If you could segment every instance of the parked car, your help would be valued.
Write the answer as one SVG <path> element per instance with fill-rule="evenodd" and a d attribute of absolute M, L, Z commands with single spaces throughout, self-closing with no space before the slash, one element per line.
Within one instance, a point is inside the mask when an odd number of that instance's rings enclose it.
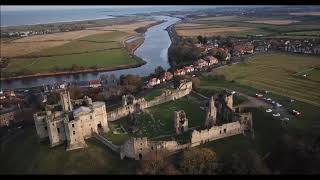
<path fill-rule="evenodd" d="M 300 112 L 296 110 L 292 110 L 292 114 L 296 116 L 296 117 L 301 115 L 301 112 Z"/>
<path fill-rule="evenodd" d="M 289 121 L 289 118 L 287 117 L 280 119 L 284 121 Z"/>
<path fill-rule="evenodd" d="M 268 112 L 268 113 L 273 111 L 271 110 L 273 109 L 267 109 L 266 112 Z"/>
<path fill-rule="evenodd" d="M 279 117 L 280 115 L 280 113 L 275 113 L 277 114 L 271 114 L 275 117 Z"/>

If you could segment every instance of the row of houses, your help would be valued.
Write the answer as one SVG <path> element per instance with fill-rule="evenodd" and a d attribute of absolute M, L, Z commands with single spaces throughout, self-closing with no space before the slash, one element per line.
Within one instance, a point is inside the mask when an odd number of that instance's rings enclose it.
<path fill-rule="evenodd" d="M 163 83 L 163 82 L 171 80 L 173 78 L 173 74 L 170 72 L 167 71 L 165 72 L 162 74 L 161 74 L 160 78 L 151 78 L 148 83 L 147 86 L 148 87 L 152 87 L 159 84 Z"/>

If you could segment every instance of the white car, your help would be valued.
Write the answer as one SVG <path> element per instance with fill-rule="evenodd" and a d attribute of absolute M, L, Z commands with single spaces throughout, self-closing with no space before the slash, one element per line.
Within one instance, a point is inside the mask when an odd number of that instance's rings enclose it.
<path fill-rule="evenodd" d="M 289 118 L 285 117 L 285 118 L 280 119 L 284 121 L 289 121 Z"/>
<path fill-rule="evenodd" d="M 237 92 L 233 91 L 231 93 L 232 95 L 236 93 Z"/>
<path fill-rule="evenodd" d="M 266 112 L 268 112 L 268 113 L 273 111 L 271 110 L 273 109 L 267 109 Z"/>
<path fill-rule="evenodd" d="M 280 115 L 280 113 L 275 113 L 277 114 L 271 114 L 275 117 L 279 117 Z"/>
<path fill-rule="evenodd" d="M 277 108 L 278 107 L 282 107 L 282 105 L 278 103 L 276 103 Z"/>
<path fill-rule="evenodd" d="M 267 101 L 272 101 L 272 99 L 271 98 L 267 98 Z"/>

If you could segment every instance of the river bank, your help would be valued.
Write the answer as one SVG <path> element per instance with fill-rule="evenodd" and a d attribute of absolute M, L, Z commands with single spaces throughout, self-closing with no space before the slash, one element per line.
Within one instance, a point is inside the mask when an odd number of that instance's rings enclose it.
<path fill-rule="evenodd" d="M 44 73 L 40 73 L 28 75 L 19 76 L 4 78 L 1 77 L 0 80 L 3 81 L 9 80 L 26 79 L 41 77 L 58 76 L 67 75 L 71 75 L 85 73 L 104 72 L 119 70 L 134 68 L 142 66 L 146 64 L 146 61 L 145 61 L 138 57 L 134 55 L 132 55 L 133 57 L 137 62 L 137 63 L 129 65 L 122 65 L 115 67 L 107 67 L 92 69 L 88 69 L 72 71 L 53 72 Z"/>
<path fill-rule="evenodd" d="M 100 71 L 92 71 L 83 73 L 83 72 L 76 74 L 78 73 L 72 72 L 74 74 L 61 74 L 59 75 L 35 77 L 31 78 L 16 79 L 1 81 L 1 89 L 5 90 L 22 89 L 36 87 L 53 84 L 59 82 L 63 82 L 88 81 L 98 79 L 101 75 L 114 76 L 118 78 L 122 75 L 127 75 L 129 74 L 143 76 L 147 76 L 154 72 L 154 69 L 159 66 L 162 66 L 165 70 L 170 68 L 168 61 L 168 48 L 170 47 L 171 41 L 167 31 L 165 29 L 169 26 L 179 21 L 180 19 L 175 17 L 165 16 L 153 16 L 158 21 L 165 20 L 165 22 L 151 27 L 145 32 L 144 39 L 143 43 L 138 45 L 134 50 L 134 55 L 146 62 L 145 64 L 136 65 L 136 67 L 132 66 L 129 68 L 122 67 L 115 70 L 108 69 L 108 71 L 104 69 Z"/>
<path fill-rule="evenodd" d="M 9 77 L 1 77 L 0 79 L 1 81 L 6 80 L 12 80 L 30 78 L 44 77 L 53 76 L 69 75 L 74 74 L 86 73 L 103 72 L 113 71 L 132 68 L 136 68 L 146 64 L 146 61 L 134 55 L 134 52 L 143 44 L 145 39 L 144 37 L 147 30 L 152 27 L 160 24 L 164 22 L 166 22 L 162 20 L 151 24 L 145 27 L 143 27 L 143 31 L 135 29 L 138 33 L 126 38 L 122 41 L 121 40 L 122 47 L 126 49 L 127 53 L 137 62 L 133 63 L 135 64 L 121 65 L 114 67 L 89 68 L 78 70 L 69 71 L 53 72 L 36 73 L 28 75 L 24 75 Z M 134 38 L 139 38 L 131 42 L 127 43 L 128 40 Z"/>

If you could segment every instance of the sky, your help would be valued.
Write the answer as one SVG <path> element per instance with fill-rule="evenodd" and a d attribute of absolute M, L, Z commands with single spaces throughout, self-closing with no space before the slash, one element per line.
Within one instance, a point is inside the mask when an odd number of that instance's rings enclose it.
<path fill-rule="evenodd" d="M 19 11 L 24 10 L 22 11 L 29 10 L 48 10 L 65 9 L 86 9 L 93 8 L 97 9 L 98 8 L 115 7 L 119 8 L 124 7 L 124 8 L 131 7 L 140 7 L 138 6 L 132 6 L 134 5 L 126 6 L 86 6 L 81 6 L 67 5 L 59 6 L 49 5 L 51 6 L 45 5 L 40 5 L 34 6 L 30 5 L 26 5 L 24 6 L 1 6 L 1 11 Z"/>

